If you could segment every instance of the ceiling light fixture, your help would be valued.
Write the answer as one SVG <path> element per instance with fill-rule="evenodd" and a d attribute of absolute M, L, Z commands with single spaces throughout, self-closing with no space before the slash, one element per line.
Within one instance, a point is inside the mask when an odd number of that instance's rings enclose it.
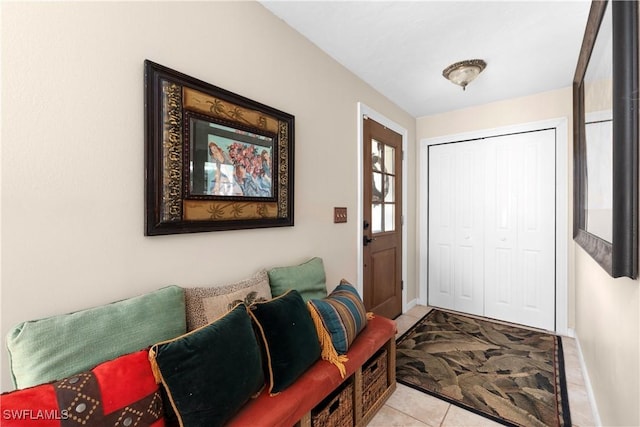
<path fill-rule="evenodd" d="M 486 67 L 486 61 L 479 59 L 474 59 L 457 62 L 447 67 L 443 70 L 443 76 L 451 82 L 460 86 L 465 90 L 467 85 L 477 77 Z"/>

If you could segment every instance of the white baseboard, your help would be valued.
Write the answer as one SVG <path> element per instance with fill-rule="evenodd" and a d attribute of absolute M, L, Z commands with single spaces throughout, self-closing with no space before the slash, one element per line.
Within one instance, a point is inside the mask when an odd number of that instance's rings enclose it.
<path fill-rule="evenodd" d="M 582 373 L 587 394 L 592 411 L 592 415 L 596 426 L 602 426 L 602 424 L 591 384 L 582 351 L 579 338 L 575 330 L 569 327 L 568 332 L 568 336 L 575 339 L 577 348 L 580 366 Z"/>
<path fill-rule="evenodd" d="M 405 313 L 412 309 L 413 308 L 418 305 L 418 301 L 417 299 L 413 299 L 413 300 L 407 302 L 406 307 Z"/>

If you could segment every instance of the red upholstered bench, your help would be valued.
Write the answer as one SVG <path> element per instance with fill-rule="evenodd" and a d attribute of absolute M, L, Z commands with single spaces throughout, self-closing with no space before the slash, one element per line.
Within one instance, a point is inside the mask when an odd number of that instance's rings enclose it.
<path fill-rule="evenodd" d="M 349 361 L 345 363 L 346 375 L 342 378 L 336 366 L 322 360 L 317 362 L 290 386 L 282 392 L 272 397 L 266 389 L 257 398 L 250 401 L 242 409 L 230 422 L 230 426 L 292 426 L 299 422 L 301 426 L 311 425 L 312 410 L 345 381 L 353 381 L 354 387 L 353 399 L 354 425 L 359 426 L 366 425 L 396 388 L 395 375 L 395 343 L 396 325 L 394 321 L 380 316 L 375 316 L 358 336 L 349 349 L 347 354 Z M 386 388 L 373 405 L 364 413 L 362 406 L 362 397 L 365 392 L 362 379 L 362 368 L 382 347 L 387 350 L 386 371 L 387 375 Z"/>

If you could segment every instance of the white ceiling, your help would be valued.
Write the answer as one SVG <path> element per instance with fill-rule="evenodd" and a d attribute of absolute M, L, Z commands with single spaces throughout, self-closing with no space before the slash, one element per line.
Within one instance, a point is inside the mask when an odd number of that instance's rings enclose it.
<path fill-rule="evenodd" d="M 261 0 L 264 6 L 340 63 L 413 116 L 418 117 L 571 86 L 590 6 L 590 0 L 558 1 L 281 1 Z M 488 68 L 464 90 L 443 78 L 442 69 L 458 60 L 485 59 Z"/>

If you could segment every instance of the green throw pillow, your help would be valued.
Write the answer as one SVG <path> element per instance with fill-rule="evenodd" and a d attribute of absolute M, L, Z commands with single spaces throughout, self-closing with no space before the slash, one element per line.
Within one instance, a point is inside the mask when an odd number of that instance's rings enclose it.
<path fill-rule="evenodd" d="M 317 299 L 326 297 L 327 293 L 325 272 L 323 262 L 321 258 L 315 257 L 304 263 L 296 266 L 272 268 L 268 273 L 272 296 L 274 297 L 282 295 L 290 289 L 294 289 L 298 291 L 305 302 L 311 299 Z"/>
<path fill-rule="evenodd" d="M 14 327 L 7 335 L 7 344 L 10 360 L 13 383 L 16 388 L 24 388 L 61 379 L 92 368 L 100 363 L 146 348 L 155 343 L 183 334 L 186 330 L 184 292 L 179 286 L 169 286 L 147 294 L 101 306 L 68 314 L 60 315 L 38 320 L 24 322 Z"/>
<path fill-rule="evenodd" d="M 173 408 L 180 421 L 180 426 L 222 426 L 255 394 L 264 386 L 264 375 L 259 347 L 245 304 L 240 304 L 216 321 L 172 340 L 156 344 L 148 352 L 154 372 L 158 372 Z"/>
<path fill-rule="evenodd" d="M 319 359 L 321 350 L 314 324 L 302 298 L 296 290 L 291 290 L 286 293 L 267 302 L 255 303 L 249 307 L 249 312 L 255 321 L 259 334 L 262 338 L 270 384 L 269 390 L 272 395 L 281 392 L 289 386 L 312 365 Z"/>

